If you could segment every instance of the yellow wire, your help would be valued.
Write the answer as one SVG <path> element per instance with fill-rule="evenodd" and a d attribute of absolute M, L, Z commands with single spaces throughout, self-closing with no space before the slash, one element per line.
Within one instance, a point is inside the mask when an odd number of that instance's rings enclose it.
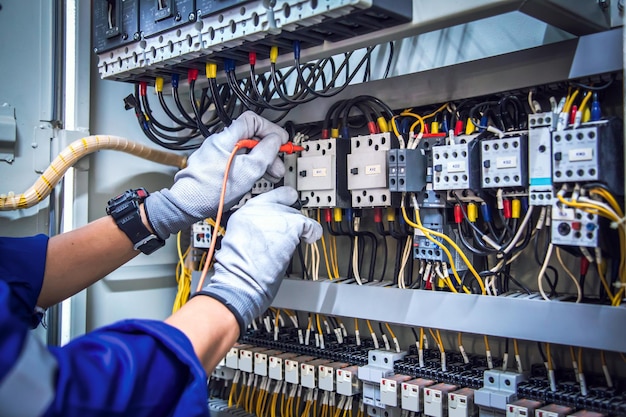
<path fill-rule="evenodd" d="M 421 326 L 419 334 L 420 338 L 419 343 L 419 349 L 421 350 L 423 349 L 424 339 L 424 330 Z"/>
<path fill-rule="evenodd" d="M 487 335 L 484 335 L 484 337 L 485 347 L 486 351 L 490 351 L 491 350 L 490 347 Z"/>
<path fill-rule="evenodd" d="M 548 365 L 548 370 L 554 370 L 552 361 L 551 352 L 550 343 L 546 343 L 546 353 Z"/>
<path fill-rule="evenodd" d="M 583 374 L 583 369 L 582 352 L 583 352 L 582 348 L 579 347 L 578 350 L 578 363 L 579 373 Z"/>
<path fill-rule="evenodd" d="M 450 260 L 450 266 L 457 282 L 461 285 L 462 281 L 454 265 L 454 259 L 448 249 L 440 242 L 430 236 L 430 234 L 442 238 L 455 249 L 477 281 L 481 289 L 481 293 L 485 296 L 486 290 L 482 279 L 469 260 L 455 242 L 446 235 L 426 228 L 422 226 L 419 213 L 419 208 L 415 208 L 416 222 L 411 221 L 408 217 L 405 206 L 401 206 L 402 213 L 406 223 L 412 227 L 421 230 L 427 238 L 440 247 L 446 254 Z M 471 293 L 464 285 L 463 290 L 467 293 Z"/>
<path fill-rule="evenodd" d="M 368 328 L 370 332 L 370 334 L 374 334 L 374 331 L 372 326 L 370 320 L 366 320 L 366 323 Z"/>
<path fill-rule="evenodd" d="M 331 234 L 329 244 L 330 242 L 330 248 L 329 250 L 331 258 L 331 265 L 333 269 L 334 274 L 336 278 L 339 278 L 338 260 L 337 256 L 337 252 L 336 237 L 332 235 Z"/>
<path fill-rule="evenodd" d="M 316 314 L 316 326 L 317 324 L 318 334 L 321 336 L 319 337 L 323 337 L 322 327 L 321 326 L 320 319 L 320 315 L 318 314 Z"/>
<path fill-rule="evenodd" d="M 392 339 L 396 339 L 396 337 L 389 324 L 387 323 L 385 323 L 385 325 L 392 338 Z"/>
<path fill-rule="evenodd" d="M 517 339 L 513 339 L 514 347 L 514 352 L 516 356 L 519 356 L 519 350 L 518 343 Z"/>
<path fill-rule="evenodd" d="M 576 98 L 580 91 L 580 90 L 581 89 L 577 88 L 566 101 L 562 111 L 564 113 L 569 113 L 570 110 Z"/>
<path fill-rule="evenodd" d="M 607 281 L 601 266 L 597 264 L 596 265 L 598 274 L 601 281 L 602 285 L 606 292 L 609 298 L 609 299 L 613 300 L 615 298 L 614 297 L 610 289 L 610 287 Z"/>
<path fill-rule="evenodd" d="M 411 125 L 410 130 L 412 132 L 414 132 L 417 127 L 417 126 L 421 124 L 420 130 L 420 134 L 424 132 L 424 119 L 419 115 L 415 113 L 413 113 L 408 110 L 406 110 L 399 115 L 404 116 L 408 116 L 416 118 L 417 121 Z"/>
<path fill-rule="evenodd" d="M 592 91 L 587 91 L 578 109 L 581 113 L 583 113 L 587 105 L 593 94 L 592 95 Z"/>
<path fill-rule="evenodd" d="M 394 115 L 391 120 L 391 123 L 392 129 L 397 138 L 401 136 L 397 128 L 395 121 L 399 116 L 398 115 Z"/>
<path fill-rule="evenodd" d="M 228 399 L 228 406 L 229 408 L 233 406 L 234 394 L 236 392 L 238 383 L 232 383 Z"/>
<path fill-rule="evenodd" d="M 324 233 L 323 233 L 321 237 L 321 240 L 326 269 L 328 276 L 328 277 L 331 281 L 333 279 L 333 275 L 331 272 L 331 268 L 329 262 L 329 256 L 327 252 L 327 248 L 325 240 Z M 320 210 L 318 207 L 317 212 L 317 222 L 321 224 L 321 219 Z"/>
<path fill-rule="evenodd" d="M 457 337 L 457 343 L 459 350 L 462 345 L 462 333 L 460 332 L 458 332 Z"/>

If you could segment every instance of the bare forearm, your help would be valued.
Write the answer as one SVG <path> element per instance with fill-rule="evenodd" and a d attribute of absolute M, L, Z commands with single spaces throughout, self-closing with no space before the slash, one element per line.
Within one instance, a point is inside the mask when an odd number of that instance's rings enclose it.
<path fill-rule="evenodd" d="M 193 298 L 178 311 L 167 319 L 167 323 L 183 332 L 190 340 L 198 357 L 207 373 L 210 374 L 236 341 L 239 334 L 239 326 L 233 314 L 221 302 L 206 296 L 198 296 Z"/>
<path fill-rule="evenodd" d="M 106 216 L 76 230 L 55 236 L 50 239 L 48 246 L 43 286 L 38 301 L 38 305 L 45 308 L 55 304 L 75 294 L 99 280 L 136 256 L 139 252 L 134 250 L 132 244 L 128 238 L 117 226 L 115 222 L 110 216 Z M 142 208 L 142 217 L 147 225 L 144 217 Z"/>

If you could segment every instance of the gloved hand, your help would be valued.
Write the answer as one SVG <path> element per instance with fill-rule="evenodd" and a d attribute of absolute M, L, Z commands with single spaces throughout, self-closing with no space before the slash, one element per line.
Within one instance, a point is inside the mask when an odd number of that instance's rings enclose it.
<path fill-rule="evenodd" d="M 301 239 L 308 243 L 313 243 L 322 236 L 322 226 L 312 219 L 304 216 L 297 210 L 290 207 L 298 198 L 298 192 L 289 187 L 280 187 L 251 199 L 231 216 L 228 222 L 226 234 L 221 243 L 221 248 L 216 254 L 215 271 L 209 282 L 198 294 L 208 295 L 222 302 L 235 316 L 243 333 L 251 322 L 268 308 L 278 289 L 292 255 Z"/>
<path fill-rule="evenodd" d="M 248 110 L 221 132 L 206 139 L 200 148 L 189 157 L 188 166 L 176 174 L 174 186 L 151 194 L 144 202 L 148 218 L 156 234 L 163 239 L 203 219 L 216 215 L 226 163 L 237 142 L 242 139 L 255 138 L 260 139 L 260 143 L 247 153 L 236 156 L 230 170 L 225 201 L 225 210 L 235 205 L 253 186 L 262 176 L 275 183 L 283 177 L 285 168 L 278 156 L 279 147 L 288 141 L 288 135 L 285 130 Z"/>

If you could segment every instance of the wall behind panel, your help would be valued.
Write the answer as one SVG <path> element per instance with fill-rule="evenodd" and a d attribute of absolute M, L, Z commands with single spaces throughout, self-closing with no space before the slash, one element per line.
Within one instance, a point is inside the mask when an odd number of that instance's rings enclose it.
<path fill-rule="evenodd" d="M 175 294 L 175 267 L 177 260 L 175 252 L 175 236 L 172 236 L 164 248 L 150 256 L 140 255 L 93 286 L 88 290 L 87 329 L 90 330 L 125 318 L 140 318 L 163 319 L 169 315 Z M 150 191 L 155 191 L 172 184 L 176 169 L 146 161 L 124 153 L 111 151 L 100 151 L 92 156 L 89 181 L 89 219 L 94 220 L 105 215 L 105 209 L 108 199 L 130 188 L 144 187 Z M 140 130 L 133 112 L 124 110 L 123 98 L 133 92 L 133 86 L 129 84 L 100 80 L 96 70 L 92 71 L 90 129 L 92 134 L 106 134 L 122 136 L 134 141 L 153 146 Z M 96 68 L 95 62 L 92 68 Z"/>

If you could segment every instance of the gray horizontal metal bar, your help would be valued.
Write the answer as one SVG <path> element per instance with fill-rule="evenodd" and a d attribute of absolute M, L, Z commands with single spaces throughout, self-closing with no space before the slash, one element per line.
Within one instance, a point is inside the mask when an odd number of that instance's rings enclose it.
<path fill-rule="evenodd" d="M 272 305 L 278 308 L 285 308 L 317 313 L 374 320 L 409 326 L 421 326 L 446 330 L 513 338 L 589 348 L 626 352 L 626 338 L 623 333 L 626 323 L 626 308 L 506 297 L 496 297 L 415 290 L 339 284 L 328 281 L 310 281 L 286 279 L 282 282 L 279 292 Z"/>
<path fill-rule="evenodd" d="M 339 94 L 329 99 L 317 99 L 309 103 L 298 106 L 289 113 L 288 118 L 296 123 L 308 123 L 323 120 L 326 113 L 332 104 L 339 100 L 376 92 L 376 96 L 395 109 L 424 105 L 485 95 L 508 90 L 512 90 L 611 72 L 622 69 L 622 27 L 609 31 L 529 49 L 421 72 L 349 86 Z M 603 54 L 601 59 L 591 59 L 599 54 Z"/>

